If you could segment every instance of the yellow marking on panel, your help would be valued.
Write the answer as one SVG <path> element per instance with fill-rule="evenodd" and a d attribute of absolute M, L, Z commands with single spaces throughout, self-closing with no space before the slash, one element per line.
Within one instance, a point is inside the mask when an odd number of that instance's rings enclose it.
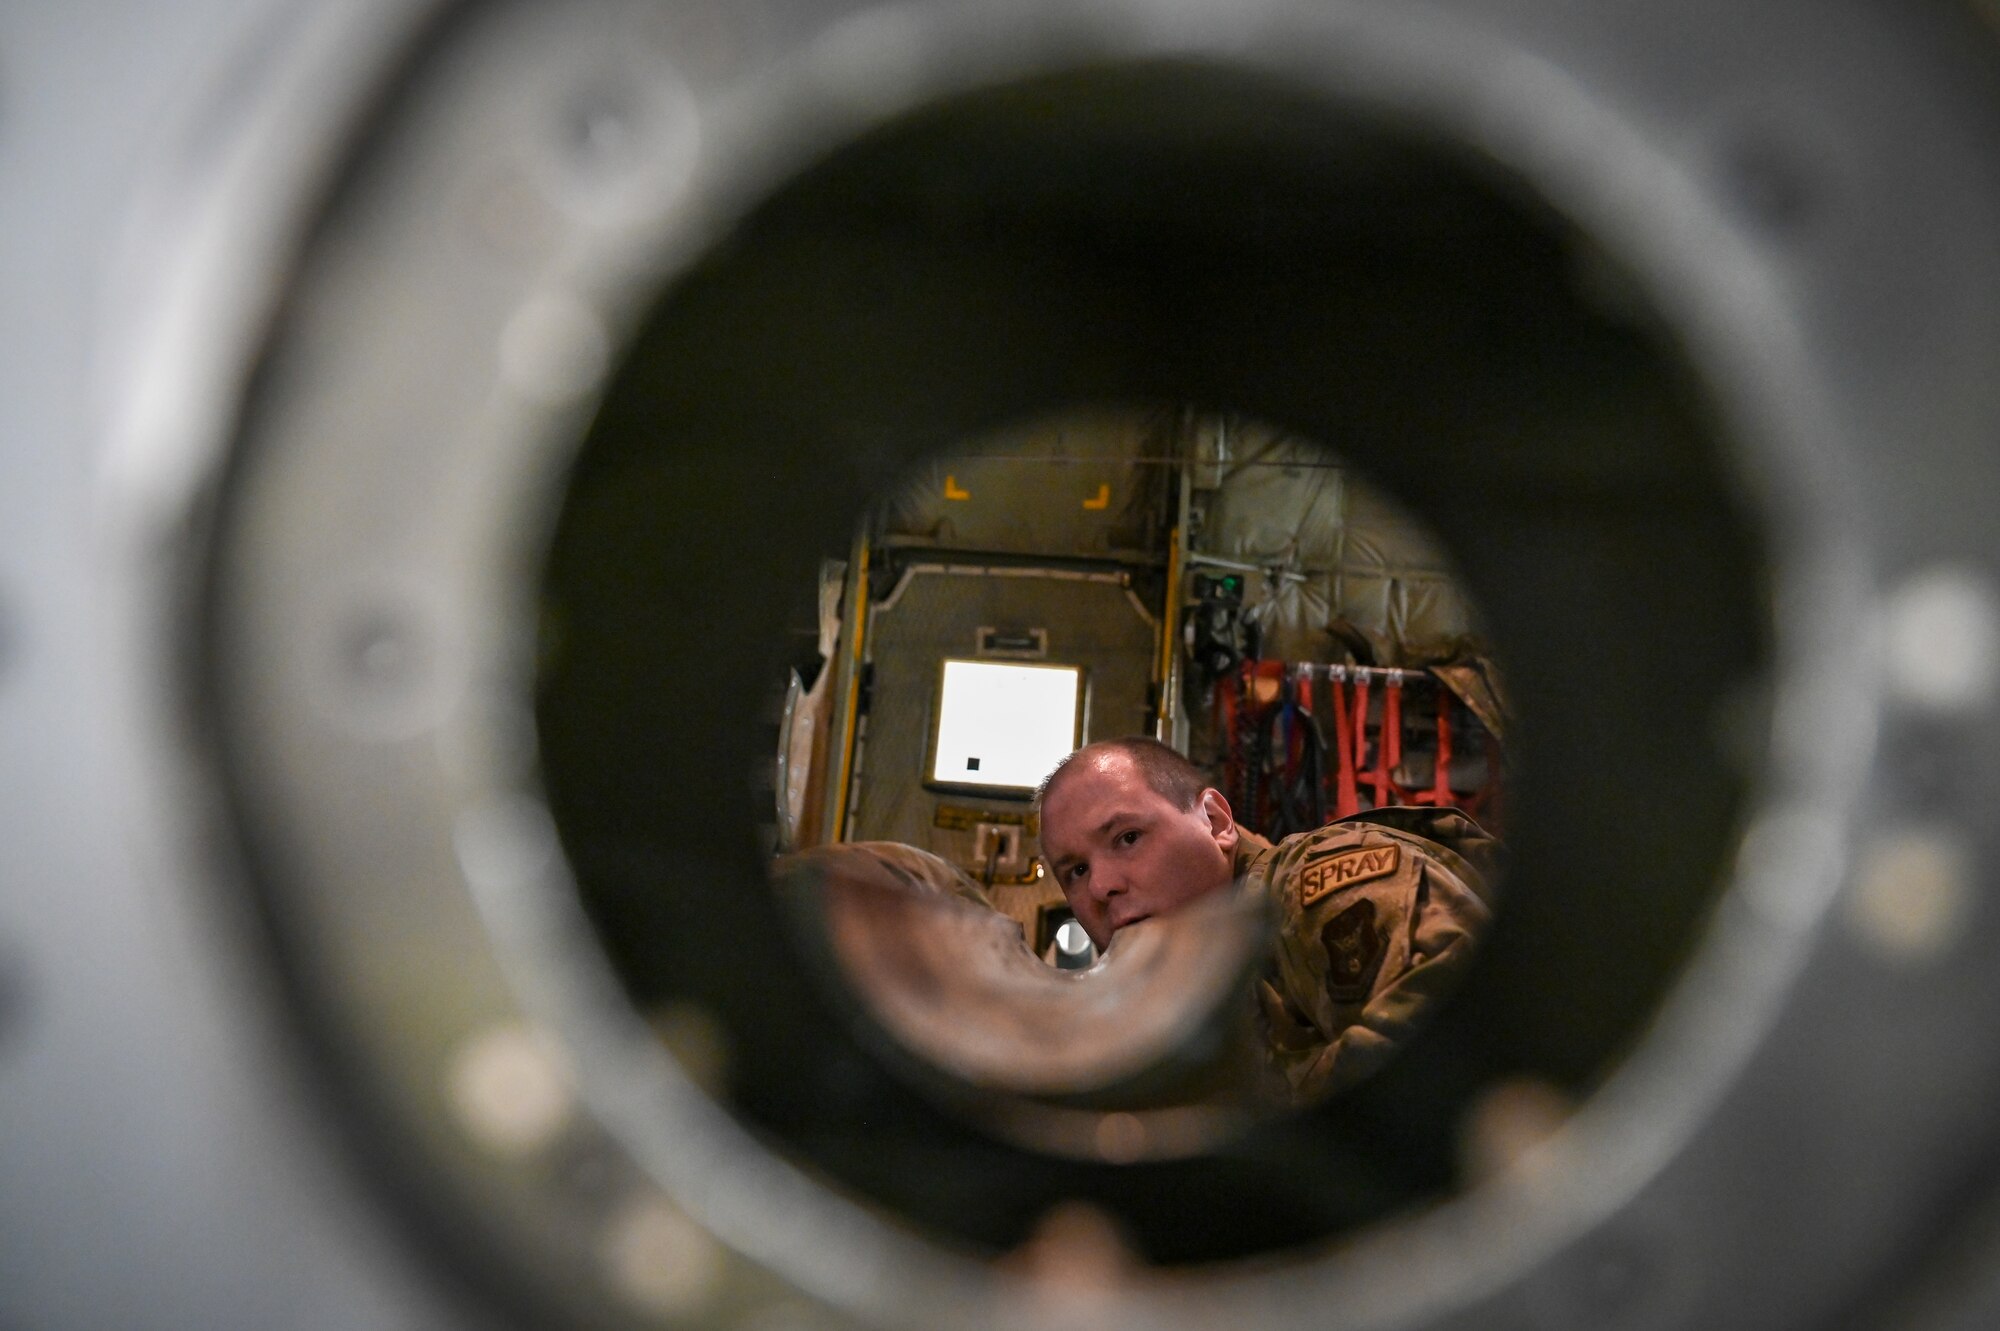
<path fill-rule="evenodd" d="M 868 607 L 869 546 L 864 538 L 861 542 L 856 572 L 857 582 L 850 647 L 852 656 L 845 705 L 841 756 L 837 782 L 838 802 L 836 806 L 832 840 L 837 843 L 846 840 L 853 762 L 858 717 L 857 712 Z"/>
<path fill-rule="evenodd" d="M 1109 507 L 1111 492 L 1108 482 L 1100 485 L 1097 495 L 1093 498 L 1084 500 L 1081 506 L 1087 510 L 1103 510 Z"/>
<path fill-rule="evenodd" d="M 944 489 L 944 496 L 949 500 L 964 501 L 971 497 L 970 492 L 959 487 L 953 475 L 946 475 Z"/>

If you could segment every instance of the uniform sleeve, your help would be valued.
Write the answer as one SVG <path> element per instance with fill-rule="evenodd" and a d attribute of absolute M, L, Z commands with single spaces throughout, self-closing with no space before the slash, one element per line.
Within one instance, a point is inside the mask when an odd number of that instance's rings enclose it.
<path fill-rule="evenodd" d="M 1487 908 L 1467 886 L 1448 879 L 1444 871 L 1428 866 L 1423 869 L 1407 967 L 1375 988 L 1358 1015 L 1302 1070 L 1295 1085 L 1299 1096 L 1313 1098 L 1336 1093 L 1374 1074 L 1407 1037 L 1432 1016 L 1435 1006 L 1456 990 L 1473 958 L 1478 939 L 1488 920 Z"/>
<path fill-rule="evenodd" d="M 1277 886 L 1286 918 L 1275 980 L 1260 996 L 1271 1058 L 1297 1103 L 1344 1090 L 1375 1072 L 1459 984 L 1491 917 L 1482 895 L 1487 886 L 1463 858 L 1436 850 L 1419 838 L 1372 831 L 1323 841 L 1292 857 Z M 1361 881 L 1335 890 L 1314 890 L 1331 873 L 1354 871 Z M 1379 864 L 1395 869 L 1369 878 L 1369 865 Z M 1398 849 L 1392 861 L 1382 854 L 1391 844 Z"/>

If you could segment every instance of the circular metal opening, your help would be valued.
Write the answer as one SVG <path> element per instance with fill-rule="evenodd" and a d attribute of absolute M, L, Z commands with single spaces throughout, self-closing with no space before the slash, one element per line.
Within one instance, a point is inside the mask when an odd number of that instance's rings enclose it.
<path fill-rule="evenodd" d="M 844 559 L 822 560 L 817 610 L 792 626 L 799 652 L 783 704 L 777 838 L 782 876 L 811 954 L 832 950 L 831 984 L 861 993 L 868 1016 L 931 1073 L 914 1078 L 986 1127 L 1034 1148 L 1098 1159 L 1103 1113 L 1149 1111 L 1160 1121 L 1112 1136 L 1117 1154 L 1194 1155 L 1218 1144 L 1238 1120 L 1329 1097 L 1395 1051 L 1455 989 L 1502 891 L 1494 837 L 1504 829 L 1505 685 L 1441 538 L 1325 446 L 1253 420 L 1164 407 L 1049 417 L 945 451 L 873 504 Z M 1131 843 L 1168 832 L 1169 858 L 1123 880 L 1112 869 L 1102 911 L 1064 865 L 1036 790 L 1074 750 L 1146 732 L 1188 757 L 1178 779 L 1193 781 Z M 1234 897 L 1243 907 L 1143 929 L 1099 967 L 1090 938 L 1183 901 L 1191 873 L 1207 906 Z M 1228 852 L 1172 838 L 1187 797 L 1223 821 Z M 1097 1116 L 1037 1112 L 1053 1098 Z M 1060 982 L 1045 967 L 1092 972 Z M 1063 950 L 1062 921 L 1081 942 Z"/>
<path fill-rule="evenodd" d="M 1215 1261 L 1298 1246 L 1445 1196 L 1457 1185 L 1461 1141 L 1489 1088 L 1522 1082 L 1586 1096 L 1645 1029 L 1713 902 L 1750 775 L 1724 731 L 1754 735 L 1765 640 L 1760 555 L 1694 379 L 1612 261 L 1490 163 L 1393 121 L 1212 65 L 1164 62 L 1083 70 L 950 98 L 888 123 L 804 170 L 673 285 L 631 344 L 574 469 L 552 549 L 547 593 L 563 646 L 541 676 L 542 765 L 568 854 L 603 940 L 640 1006 L 693 1003 L 717 1015 L 736 1049 L 733 1107 L 817 1167 L 935 1232 L 997 1252 L 1020 1245 L 1051 1206 L 1081 1197 L 1112 1215 L 1149 1261 Z M 1452 542 L 1517 674 L 1526 734 L 1514 898 L 1463 998 L 1379 1080 L 1343 1102 L 1192 1163 L 1079 1165 L 1021 1152 L 937 1116 L 863 1055 L 810 985 L 768 900 L 739 884 L 755 816 L 736 783 L 661 774 L 747 771 L 765 758 L 757 676 L 730 663 L 777 661 L 785 608 L 887 483 L 939 447 L 1020 418 L 1081 404 L 1149 399 L 1213 402 L 1332 440 L 1418 506 Z"/>
<path fill-rule="evenodd" d="M 1362 1319 L 1411 1320 L 1492 1300 L 1653 1299 L 1677 1186 L 1728 1161 L 1690 1148 L 1764 1036 L 1843 864 L 1838 825 L 1870 736 L 1860 667 L 1823 650 L 1855 630 L 1854 559 L 1836 539 L 1840 487 L 1792 485 L 1823 421 L 1768 271 L 1706 197 L 1570 84 L 1504 77 L 1504 43 L 1384 18 L 1334 33 L 1301 18 L 1227 34 L 1137 22 L 1130 32 L 966 33 L 920 21 L 832 33 L 736 96 L 691 69 L 632 69 L 610 33 L 547 46 L 557 22 L 499 8 L 445 25 L 329 205 L 260 373 L 219 510 L 205 669 L 229 798 L 308 1032 L 407 1205 L 487 1278 L 587 1317 L 736 1316 L 768 1298 L 772 1274 L 870 1318 L 919 1322 L 941 1306 L 1028 1320 L 1050 1235 L 1112 1235 L 1094 1275 L 1155 1316 L 1315 1321 L 1333 1299 Z M 1092 1165 L 1021 1150 L 941 1111 L 886 1070 L 838 999 L 812 984 L 763 882 L 758 809 L 743 787 L 771 752 L 762 710 L 792 596 L 882 485 L 941 446 L 1030 414 L 1106 401 L 1181 401 L 1264 416 L 1350 454 L 1448 534 L 1510 666 L 1524 723 L 1509 909 L 1461 999 L 1385 1073 L 1347 1099 L 1193 1159 L 1131 1163 L 1129 1125 L 1109 1115 Z M 1506 1158 L 1582 1096 L 1578 1119 L 1527 1164 L 1466 1193 L 1467 1158 Z M 636 178 L 613 168 L 647 126 L 662 135 Z M 1951 879 L 1953 859 L 1924 842 L 1899 861 Z M 1798 715 L 1850 717 L 1807 744 Z M 1150 1284 L 1133 1262 L 1200 1276 Z"/>

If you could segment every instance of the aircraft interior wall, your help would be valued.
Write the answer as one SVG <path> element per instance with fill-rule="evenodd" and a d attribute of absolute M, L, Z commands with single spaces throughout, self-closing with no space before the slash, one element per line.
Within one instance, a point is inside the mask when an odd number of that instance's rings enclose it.
<path fill-rule="evenodd" d="M 1453 570 L 1444 540 L 1323 445 L 1263 422 L 1176 405 L 1083 410 L 1025 424 L 943 450 L 876 505 L 857 534 L 853 558 L 823 565 L 815 650 L 788 683 L 780 745 L 780 846 L 798 848 L 835 840 L 892 840 L 937 853 L 973 875 L 1046 953 L 1065 909 L 1039 858 L 1028 789 L 953 788 L 928 766 L 938 727 L 940 672 L 946 660 L 990 657 L 1081 666 L 1084 693 L 1075 743 L 1146 732 L 1167 740 L 1223 776 L 1237 715 L 1219 694 L 1248 680 L 1251 667 L 1192 668 L 1200 639 L 1192 620 L 1219 579 L 1232 580 L 1238 652 L 1262 662 L 1405 668 L 1487 656 L 1469 598 Z M 1364 742 L 1380 743 L 1385 707 L 1362 698 Z M 1411 707 L 1412 753 L 1436 730 L 1430 714 Z M 1246 706 L 1269 707 L 1279 696 L 1266 680 Z M 1492 777 L 1483 767 L 1458 773 L 1469 789 Z M 1475 744 L 1460 763 L 1488 761 Z M 1262 817 L 1254 790 L 1245 817 Z"/>

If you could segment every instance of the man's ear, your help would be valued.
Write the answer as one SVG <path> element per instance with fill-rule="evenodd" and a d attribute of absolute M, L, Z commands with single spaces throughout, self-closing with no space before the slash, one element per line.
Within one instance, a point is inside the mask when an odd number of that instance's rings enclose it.
<path fill-rule="evenodd" d="M 1218 846 L 1225 853 L 1233 852 L 1239 840 L 1239 831 L 1229 804 L 1219 790 L 1211 787 L 1204 789 L 1199 798 L 1199 807 Z"/>

